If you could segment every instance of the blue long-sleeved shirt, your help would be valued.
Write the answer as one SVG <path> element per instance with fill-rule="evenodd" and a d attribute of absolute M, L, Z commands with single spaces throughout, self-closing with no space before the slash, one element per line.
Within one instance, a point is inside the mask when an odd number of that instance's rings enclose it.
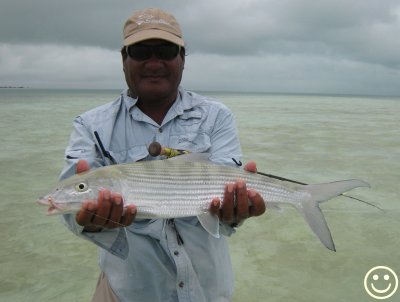
<path fill-rule="evenodd" d="M 74 215 L 64 215 L 64 219 L 69 229 L 79 236 L 89 240 L 100 246 L 100 268 L 106 274 L 112 288 L 121 301 L 229 301 L 233 290 L 233 277 L 227 242 L 224 236 L 218 239 L 211 236 L 202 227 L 196 217 L 171 220 L 160 219 L 135 221 L 129 227 L 102 231 L 98 233 L 84 232 L 82 227 L 76 224 Z M 73 175 L 78 158 L 88 160 L 91 169 L 110 164 L 110 159 L 104 156 L 100 144 L 93 133 L 97 132 L 103 146 L 117 163 L 123 163 L 155 159 L 148 154 L 147 148 L 154 140 L 167 147 L 198 152 L 207 152 L 211 154 L 210 159 L 217 163 L 233 165 L 232 158 L 241 158 L 241 152 L 233 115 L 224 105 L 180 88 L 175 102 L 160 125 L 144 114 L 136 105 L 137 100 L 128 96 L 125 90 L 116 101 L 96 108 L 77 117 L 74 121 L 74 128 L 66 153 L 66 164 L 60 176 L 63 179 Z M 227 235 L 231 235 L 232 229 L 226 226 L 221 229 Z"/>

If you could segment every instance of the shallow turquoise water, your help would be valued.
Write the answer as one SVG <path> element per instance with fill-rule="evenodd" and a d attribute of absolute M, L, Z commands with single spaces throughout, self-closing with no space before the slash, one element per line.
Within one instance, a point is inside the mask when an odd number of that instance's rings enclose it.
<path fill-rule="evenodd" d="M 259 170 L 309 183 L 325 182 L 350 178 L 360 178 L 370 183 L 372 188 L 358 188 L 350 194 L 376 204 L 385 209 L 385 213 L 350 199 L 340 197 L 322 205 L 338 251 L 334 253 L 326 250 L 313 235 L 299 213 L 287 207 L 282 212 L 270 211 L 262 217 L 248 220 L 230 240 L 236 283 L 234 301 L 374 301 L 366 293 L 363 286 L 364 276 L 370 268 L 379 265 L 389 266 L 400 276 L 400 243 L 399 239 L 400 219 L 400 98 L 253 94 L 207 93 L 216 97 L 232 109 L 236 117 L 245 160 L 256 160 Z M 73 117 L 88 109 L 117 98 L 119 91 L 57 91 L 22 89 L 0 89 L 0 96 L 0 180 L 0 235 L 0 301 L 89 301 L 98 276 L 97 259 L 97 248 L 69 233 L 57 218 L 44 216 L 45 210 L 35 204 L 35 199 L 54 184 L 63 165 L 63 153 L 69 137 Z M 386 301 L 399 301 L 399 292 Z"/>

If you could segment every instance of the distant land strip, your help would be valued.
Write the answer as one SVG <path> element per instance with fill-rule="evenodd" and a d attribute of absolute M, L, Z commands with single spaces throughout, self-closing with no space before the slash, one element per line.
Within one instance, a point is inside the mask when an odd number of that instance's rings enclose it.
<path fill-rule="evenodd" d="M 19 89 L 23 88 L 27 88 L 28 87 L 20 86 L 0 86 L 0 90 L 2 88 L 10 88 L 17 89 L 15 88 Z"/>

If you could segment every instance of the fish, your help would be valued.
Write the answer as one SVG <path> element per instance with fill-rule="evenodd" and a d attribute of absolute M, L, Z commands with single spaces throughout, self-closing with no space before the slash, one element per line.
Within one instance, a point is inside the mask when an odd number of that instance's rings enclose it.
<path fill-rule="evenodd" d="M 168 159 L 144 161 L 106 166 L 75 175 L 62 181 L 48 194 L 38 199 L 40 205 L 48 206 L 47 215 L 75 213 L 79 211 L 83 202 L 87 200 L 96 200 L 100 190 L 106 188 L 122 195 L 125 207 L 130 204 L 135 204 L 137 210 L 136 219 L 166 219 L 196 216 L 205 230 L 214 237 L 219 238 L 219 217 L 209 212 L 211 201 L 215 198 L 222 200 L 226 183 L 232 183 L 240 179 L 245 181 L 247 188 L 257 191 L 265 200 L 266 208 L 279 208 L 283 205 L 289 205 L 295 208 L 301 213 L 311 229 L 325 247 L 332 251 L 336 251 L 335 245 L 331 233 L 319 204 L 343 193 L 358 187 L 371 187 L 368 183 L 362 180 L 354 179 L 344 180 L 326 183 L 303 185 L 295 185 L 269 177 L 264 174 L 253 173 L 237 167 L 215 164 L 210 161 L 207 154 L 197 155 L 193 153 Z"/>

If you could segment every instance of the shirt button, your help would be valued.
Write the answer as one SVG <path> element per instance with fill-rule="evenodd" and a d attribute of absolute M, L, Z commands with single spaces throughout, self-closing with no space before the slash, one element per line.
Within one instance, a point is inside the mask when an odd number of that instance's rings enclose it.
<path fill-rule="evenodd" d="M 180 282 L 179 285 L 180 288 L 183 288 L 184 286 L 184 282 Z"/>
<path fill-rule="evenodd" d="M 163 132 L 162 128 L 160 128 L 158 129 L 159 133 L 162 133 Z"/>
<path fill-rule="evenodd" d="M 179 251 L 174 251 L 174 255 L 177 256 L 179 255 Z"/>

